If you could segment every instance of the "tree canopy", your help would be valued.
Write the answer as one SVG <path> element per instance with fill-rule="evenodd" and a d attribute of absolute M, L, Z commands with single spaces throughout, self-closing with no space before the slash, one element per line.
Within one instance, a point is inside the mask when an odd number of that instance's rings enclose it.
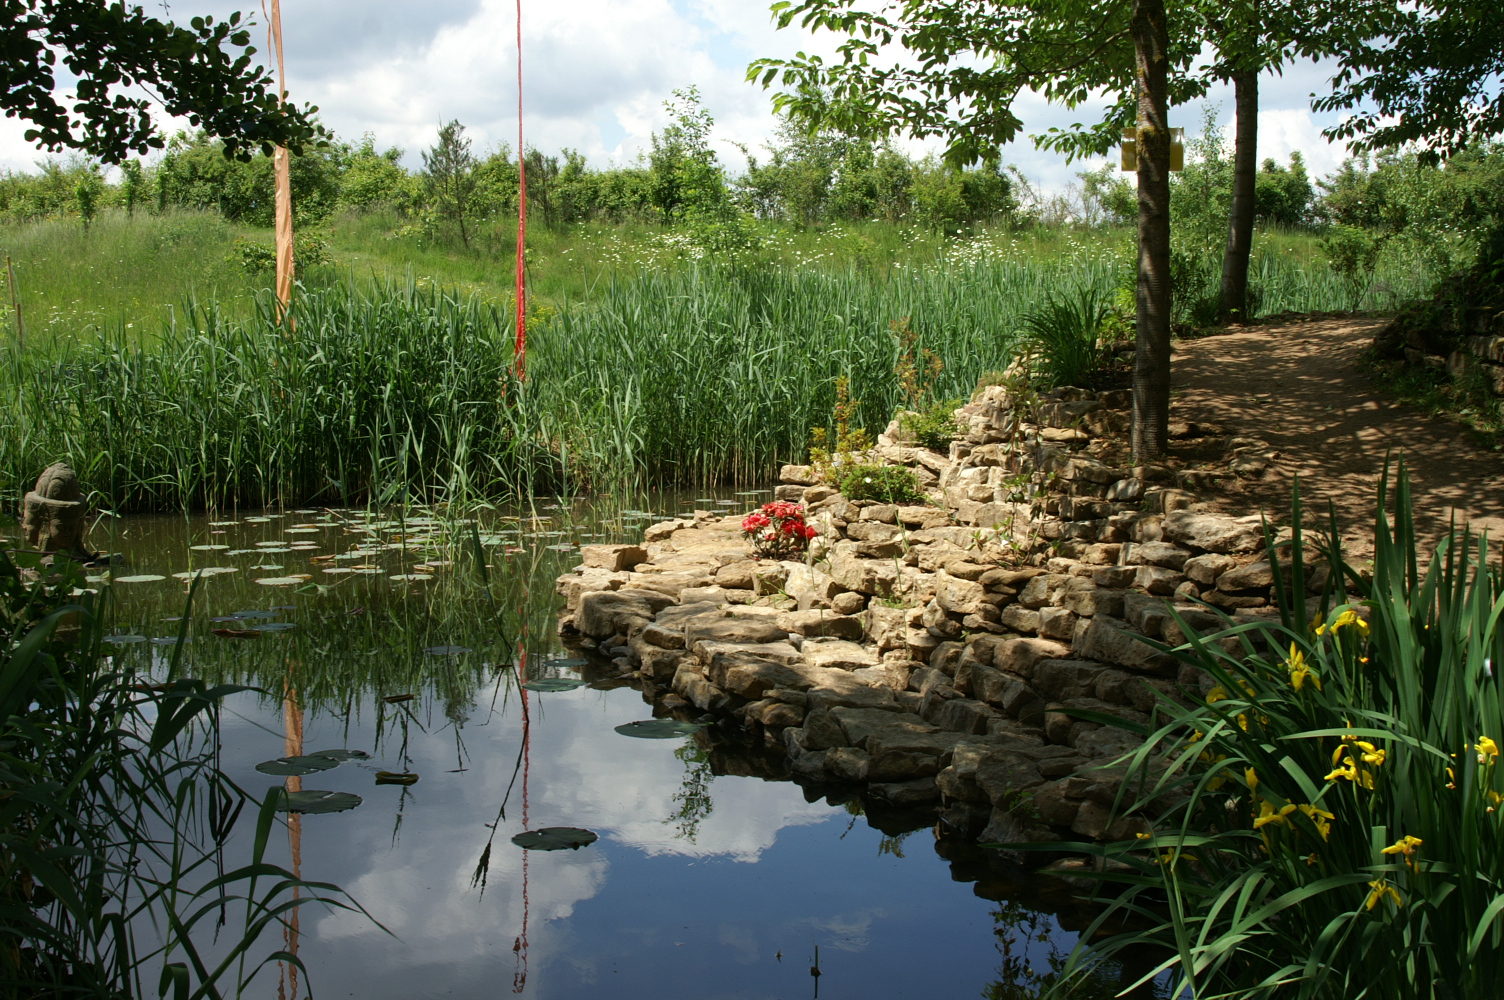
<path fill-rule="evenodd" d="M 237 12 L 225 19 L 194 17 L 187 28 L 148 16 L 140 6 L 102 0 L 0 0 L 0 106 L 7 116 L 31 123 L 24 137 L 50 151 L 77 150 L 111 163 L 164 146 L 164 140 L 150 113 L 154 102 L 168 115 L 187 118 L 191 125 L 223 140 L 225 154 L 247 160 L 259 146 L 265 153 L 280 144 L 297 153 L 324 134 L 311 117 L 317 109 L 281 103 L 269 70 L 252 62 L 249 26 Z M 58 96 L 60 70 L 77 79 L 71 109 Z"/>

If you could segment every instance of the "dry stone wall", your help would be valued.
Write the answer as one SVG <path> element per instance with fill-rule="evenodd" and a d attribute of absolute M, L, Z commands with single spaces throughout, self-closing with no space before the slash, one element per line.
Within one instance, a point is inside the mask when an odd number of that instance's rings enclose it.
<path fill-rule="evenodd" d="M 1112 762 L 1142 742 L 1132 728 L 1154 722 L 1161 700 L 1204 696 L 1207 680 L 1153 643 L 1178 646 L 1190 630 L 1209 634 L 1236 620 L 1268 614 L 1275 568 L 1266 557 L 1262 520 L 1203 512 L 1173 469 L 1108 465 L 1099 445 L 1127 429 L 1127 394 L 1071 390 L 1022 405 L 997 386 L 958 412 L 966 432 L 945 454 L 903 444 L 891 426 L 871 457 L 913 469 L 929 487 L 929 505 L 899 505 L 847 499 L 800 466 L 784 467 L 777 496 L 804 504 L 819 533 L 803 561 L 753 560 L 737 519 L 705 511 L 649 527 L 640 546 L 586 546 L 581 567 L 558 580 L 566 606 L 560 630 L 638 675 L 658 707 L 733 720 L 788 757 L 793 774 L 811 782 L 865 783 L 869 794 L 899 805 L 934 807 L 954 826 L 992 841 L 1122 838 L 1147 828 L 1150 817 L 1114 813 L 1123 771 Z"/>

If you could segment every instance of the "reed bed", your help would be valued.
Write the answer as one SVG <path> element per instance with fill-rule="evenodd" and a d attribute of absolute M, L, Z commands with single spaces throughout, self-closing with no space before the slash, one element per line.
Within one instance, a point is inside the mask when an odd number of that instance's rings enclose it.
<path fill-rule="evenodd" d="M 11 432 L 0 440 L 0 488 L 13 498 L 50 462 L 66 459 L 115 511 L 329 503 L 499 499 L 579 488 L 641 488 L 760 480 L 782 462 L 803 458 L 811 427 L 830 423 L 837 379 L 846 378 L 868 429 L 881 430 L 903 398 L 894 370 L 903 346 L 891 327 L 903 319 L 946 364 L 932 390 L 937 398 L 965 396 L 983 373 L 1007 365 L 1027 314 L 1052 294 L 1109 296 L 1121 279 L 1119 263 L 1108 254 L 1082 253 L 1051 261 L 978 253 L 939 255 L 931 263 L 888 272 L 700 264 L 597 278 L 581 300 L 542 309 L 531 324 L 527 382 L 512 375 L 512 323 L 507 309 L 493 300 L 450 294 L 422 282 L 350 282 L 301 294 L 294 308 L 295 331 L 278 321 L 270 298 L 261 297 L 249 319 L 191 300 L 153 337 L 120 325 L 0 358 L 0 417 Z M 1300 268 L 1268 263 L 1266 310 L 1341 308 L 1340 287 Z"/>

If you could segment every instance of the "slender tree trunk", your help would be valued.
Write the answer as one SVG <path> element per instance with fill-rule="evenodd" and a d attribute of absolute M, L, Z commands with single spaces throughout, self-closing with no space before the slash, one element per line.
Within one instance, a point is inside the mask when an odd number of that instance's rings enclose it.
<path fill-rule="evenodd" d="M 1171 138 L 1168 125 L 1168 36 L 1164 0 L 1134 0 L 1131 25 L 1136 57 L 1138 224 L 1138 273 L 1136 295 L 1136 347 L 1133 386 L 1132 444 L 1135 461 L 1143 462 L 1163 456 L 1167 448 L 1170 383 L 1170 339 L 1171 297 L 1170 266 L 1170 156 Z"/>
<path fill-rule="evenodd" d="M 1258 73 L 1257 69 L 1244 69 L 1233 74 L 1236 113 L 1233 185 L 1229 232 L 1224 258 L 1221 288 L 1221 313 L 1224 322 L 1244 322 L 1247 318 L 1247 289 L 1254 225 L 1257 158 Z"/>

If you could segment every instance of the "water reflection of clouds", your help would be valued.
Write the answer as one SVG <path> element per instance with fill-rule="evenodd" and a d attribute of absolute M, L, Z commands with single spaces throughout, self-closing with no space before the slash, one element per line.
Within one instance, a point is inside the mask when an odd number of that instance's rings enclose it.
<path fill-rule="evenodd" d="M 596 692 L 547 697 L 547 713 L 535 712 L 528 781 L 530 826 L 575 825 L 599 832 L 605 841 L 579 852 L 533 852 L 529 855 L 528 908 L 531 965 L 563 959 L 582 982 L 601 975 L 590 943 L 579 943 L 567 922 L 579 904 L 600 894 L 610 876 L 612 845 L 645 855 L 756 862 L 785 827 L 818 824 L 831 816 L 829 805 L 805 803 L 795 786 L 744 777 L 718 777 L 709 786 L 714 805 L 690 841 L 675 837 L 676 794 L 688 766 L 674 754 L 678 741 L 633 740 L 614 733 L 612 726 L 646 715 L 645 706 L 621 696 L 601 701 Z M 408 750 L 424 780 L 412 789 L 404 812 L 401 841 L 393 847 L 391 811 L 396 799 L 374 793 L 341 832 L 347 837 L 334 871 L 315 871 L 305 863 L 305 874 L 338 882 L 401 942 L 392 947 L 359 946 L 364 978 L 436 964 L 465 969 L 465 979 L 499 962 L 510 972 L 513 944 L 523 922 L 522 854 L 509 840 L 523 829 L 520 777 L 495 837 L 485 893 L 470 887 L 475 867 L 508 784 L 520 726 L 508 717 L 505 736 L 471 747 L 478 755 L 464 774 L 443 773 L 452 763 L 452 733 L 414 734 Z M 305 923 L 320 943 L 338 948 L 386 936 L 358 913 L 335 913 Z M 739 961 L 751 961 L 758 951 L 754 931 L 727 926 L 722 938 Z M 316 729 L 343 724 L 330 719 L 309 724 L 311 740 Z M 504 752 L 481 753 L 480 746 L 508 746 Z M 662 932 L 644 928 L 639 932 L 657 940 Z"/>

